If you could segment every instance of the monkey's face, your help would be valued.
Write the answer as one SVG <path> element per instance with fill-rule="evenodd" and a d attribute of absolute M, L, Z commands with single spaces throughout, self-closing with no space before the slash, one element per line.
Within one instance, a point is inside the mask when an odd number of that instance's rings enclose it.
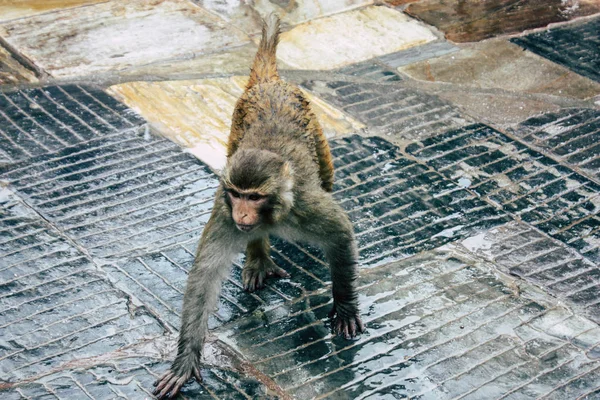
<path fill-rule="evenodd" d="M 224 200 L 230 208 L 232 218 L 238 229 L 244 232 L 251 232 L 261 226 L 271 226 L 281 221 L 290 210 L 294 200 L 292 171 L 290 165 L 279 156 L 266 150 L 251 149 L 238 151 L 230 158 L 222 176 L 222 183 L 224 190 Z"/>
<path fill-rule="evenodd" d="M 228 198 L 228 202 L 231 206 L 232 214 L 232 218 L 239 230 L 245 232 L 250 232 L 252 231 L 261 225 L 262 220 L 261 216 L 265 213 L 268 203 L 268 197 L 264 194 L 253 192 L 242 192 L 231 189 L 227 189 L 226 194 Z"/>

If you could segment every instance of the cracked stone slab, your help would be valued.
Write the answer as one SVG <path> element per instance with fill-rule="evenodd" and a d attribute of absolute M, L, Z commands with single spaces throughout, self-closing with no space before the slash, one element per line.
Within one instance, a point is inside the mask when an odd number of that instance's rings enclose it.
<path fill-rule="evenodd" d="M 493 40 L 464 47 L 459 51 L 399 68 L 400 71 L 415 79 L 424 81 L 452 83 L 467 87 L 486 88 L 498 88 L 512 91 L 530 93 L 542 93 L 560 96 L 584 99 L 600 94 L 600 84 L 565 69 L 534 54 L 523 50 L 518 46 L 502 40 Z"/>
<path fill-rule="evenodd" d="M 204 166 L 169 140 L 155 137 L 148 133 L 118 132 L 71 147 L 52 154 L 31 158 L 27 162 L 15 164 L 0 170 L 0 179 L 7 181 L 36 210 L 98 259 L 114 257 L 128 257 L 170 246 L 180 241 L 198 237 L 201 227 L 200 222 L 208 219 L 214 194 L 218 183 L 216 177 Z"/>
<path fill-rule="evenodd" d="M 437 38 L 427 27 L 397 11 L 386 7 L 371 6 L 363 9 L 351 11 L 315 20 L 296 26 L 290 30 L 282 33 L 281 40 L 278 50 L 278 58 L 294 68 L 312 70 L 331 70 L 376 57 L 427 43 Z M 352 35 L 347 34 L 352 31 Z M 330 45 L 335 42 L 335 46 Z"/>
<path fill-rule="evenodd" d="M 446 41 L 441 40 L 438 40 L 407 49 L 399 52 L 378 57 L 380 61 L 389 66 L 395 68 L 402 66 L 437 57 L 458 51 L 459 51 L 459 48 Z"/>
<path fill-rule="evenodd" d="M 0 145 L 6 161 L 12 163 L 34 157 L 59 151 L 68 147 L 122 131 L 138 129 L 146 122 L 100 89 L 85 85 L 65 85 L 20 90 L 0 93 Z"/>
<path fill-rule="evenodd" d="M 225 331 L 230 342 L 263 372 L 296 398 L 374 399 L 411 397 L 449 399 L 463 396 L 468 399 L 498 398 L 504 395 L 511 399 L 536 398 L 545 395 L 553 399 L 593 396 L 598 391 L 600 329 L 597 325 L 573 314 L 568 309 L 515 293 L 510 281 L 502 280 L 491 270 L 471 257 L 448 249 L 424 254 L 418 257 L 362 271 L 358 284 L 362 315 L 369 332 L 352 341 L 332 336 L 327 325 L 327 316 L 330 306 L 321 300 L 322 294 L 316 293 L 241 320 Z"/>
<path fill-rule="evenodd" d="M 111 1 L 73 9 L 67 9 L 17 20 L 0 23 L 0 33 L 7 42 L 54 77 L 70 77 L 118 71 L 136 65 L 208 53 L 250 42 L 246 35 L 214 15 L 188 1 L 176 0 L 166 0 L 151 2 L 136 0 L 123 3 Z"/>
<path fill-rule="evenodd" d="M 27 0 L 25 1 L 8 1 L 0 3 L 0 22 L 17 19 L 64 9 L 73 8 L 102 2 L 106 0 Z"/>
<path fill-rule="evenodd" d="M 513 131 L 518 136 L 528 143 L 549 154 L 600 183 L 600 111 L 592 109 L 564 109 L 556 112 L 543 114 L 529 119 L 519 124 Z"/>
<path fill-rule="evenodd" d="M 572 247 L 594 262 L 600 262 L 600 185 L 586 177 L 513 139 L 502 133 L 482 124 L 476 124 L 448 132 L 407 146 L 406 151 L 447 177 L 463 185 L 486 201 Z"/>
<path fill-rule="evenodd" d="M 10 382 L 43 374 L 62 367 L 72 361 L 98 356 L 109 351 L 113 351 L 141 340 L 161 336 L 165 330 L 144 307 L 136 307 L 130 304 L 130 298 L 112 286 L 105 277 L 85 254 L 46 222 L 5 187 L 0 193 L 0 229 L 1 234 L 0 253 L 0 333 L 2 340 L 0 363 L 0 379 Z"/>
<path fill-rule="evenodd" d="M 184 81 L 146 82 L 132 82 L 113 86 L 108 90 L 141 114 L 162 134 L 182 146 L 190 148 L 190 152 L 214 169 L 219 171 L 226 163 L 226 147 L 231 125 L 231 118 L 235 104 L 245 88 L 247 77 L 236 76 L 228 78 L 220 78 Z M 362 124 L 310 93 L 305 91 L 307 98 L 325 133 L 329 137 L 355 132 L 365 128 Z"/>
<path fill-rule="evenodd" d="M 254 35 L 260 33 L 262 25 L 262 17 L 266 16 L 273 12 L 278 14 L 284 26 L 288 25 L 293 26 L 314 19 L 351 10 L 355 8 L 371 4 L 373 0 L 316 0 L 306 1 L 302 0 L 289 3 L 274 1 L 241 2 L 234 0 L 219 0 L 215 1 L 199 0 L 193 1 L 202 7 L 215 13 L 239 27 L 249 34 Z"/>
<path fill-rule="evenodd" d="M 413 140 L 433 135 L 445 130 L 466 125 L 471 122 L 469 118 L 463 115 L 453 106 L 435 96 L 427 94 L 421 91 L 405 87 L 395 82 L 364 82 L 358 83 L 350 81 L 315 81 L 304 81 L 302 85 L 365 124 L 371 132 L 378 133 L 397 139 L 406 139 Z"/>
<path fill-rule="evenodd" d="M 506 225 L 500 226 L 466 239 L 460 243 L 465 247 L 479 256 L 483 256 L 508 273 L 522 278 L 542 288 L 576 309 L 583 311 L 591 319 L 600 325 L 600 268 L 592 262 L 565 245 L 550 238 L 528 225 L 523 223 L 512 222 Z"/>
<path fill-rule="evenodd" d="M 510 39 L 512 42 L 580 74 L 600 83 L 600 57 L 598 57 L 598 49 L 600 45 L 600 18 L 596 18 L 584 23 L 557 27 L 517 38 Z M 600 11 L 600 5 L 596 5 L 598 13 Z"/>
<path fill-rule="evenodd" d="M 528 29 L 543 27 L 551 23 L 566 21 L 579 17 L 594 14 L 600 12 L 600 6 L 596 0 L 488 0 L 484 3 L 477 0 L 452 0 L 441 2 L 437 0 L 422 0 L 411 4 L 405 10 L 408 14 L 436 27 L 445 33 L 447 39 L 456 42 L 474 42 L 500 35 L 518 33 Z"/>

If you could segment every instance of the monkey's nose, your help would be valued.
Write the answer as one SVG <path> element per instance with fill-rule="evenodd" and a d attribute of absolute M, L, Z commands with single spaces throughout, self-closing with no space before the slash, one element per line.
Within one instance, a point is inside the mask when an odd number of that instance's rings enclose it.
<path fill-rule="evenodd" d="M 256 225 L 238 224 L 236 224 L 238 229 L 239 229 L 244 232 L 248 232 L 252 230 Z"/>

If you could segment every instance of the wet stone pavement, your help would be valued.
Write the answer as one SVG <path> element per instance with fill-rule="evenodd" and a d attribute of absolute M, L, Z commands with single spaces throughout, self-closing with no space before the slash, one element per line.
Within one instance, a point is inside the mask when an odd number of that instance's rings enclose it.
<path fill-rule="evenodd" d="M 239 3 L 172 0 L 99 1 L 95 0 L 43 1 L 0 3 L 0 393 L 7 399 L 151 399 L 152 383 L 169 366 L 175 354 L 185 284 L 198 241 L 211 210 L 235 101 L 245 84 L 258 37 L 260 16 L 275 11 L 282 17 L 284 31 L 278 53 L 281 76 L 305 91 L 329 138 L 336 169 L 334 195 L 353 221 L 360 255 L 359 291 L 361 314 L 369 332 L 349 341 L 331 335 L 326 318 L 331 306 L 329 270 L 318 247 L 273 238 L 272 258 L 292 277 L 270 281 L 262 291 L 245 293 L 240 280 L 245 256 L 237 258 L 211 319 L 201 383 L 189 382 L 179 399 L 600 399 L 600 82 L 598 78 L 600 7 L 593 1 L 517 1 L 359 0 Z"/>

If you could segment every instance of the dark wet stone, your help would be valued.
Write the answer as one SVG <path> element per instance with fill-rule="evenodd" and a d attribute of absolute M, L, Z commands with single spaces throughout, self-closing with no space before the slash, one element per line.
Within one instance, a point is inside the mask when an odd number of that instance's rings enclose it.
<path fill-rule="evenodd" d="M 14 381 L 46 373 L 70 361 L 98 356 L 134 343 L 143 338 L 159 337 L 165 330 L 146 309 L 132 306 L 129 298 L 125 293 L 115 289 L 92 261 L 16 197 L 2 198 L 0 229 L 3 234 L 0 252 L 0 302 L 2 349 L 2 359 L 0 363 L 0 380 Z M 65 398 L 78 398 L 69 395 Z"/>
<path fill-rule="evenodd" d="M 506 212 L 519 217 L 550 235 L 573 247 L 594 262 L 600 261 L 597 250 L 600 237 L 600 231 L 589 227 L 588 222 L 597 220 L 598 208 L 596 199 L 600 191 L 600 186 L 590 179 L 542 154 L 530 149 L 485 125 L 476 124 L 407 146 L 407 151 L 448 177 L 458 181 L 468 182 L 469 188 L 483 199 L 492 202 Z"/>
<path fill-rule="evenodd" d="M 27 202 L 95 256 L 110 257 L 122 257 L 160 249 L 182 241 L 197 240 L 203 225 L 208 219 L 218 181 L 209 170 L 168 140 L 131 132 L 122 133 L 92 140 L 86 143 L 64 149 L 51 155 L 45 155 L 2 169 L 0 175 L 9 182 L 26 198 Z"/>
<path fill-rule="evenodd" d="M 473 42 L 495 36 L 521 32 L 528 29 L 543 27 L 551 23 L 565 21 L 582 16 L 595 14 L 600 11 L 600 6 L 594 2 L 586 2 L 555 0 L 494 0 L 482 2 L 475 0 L 453 0 L 442 2 L 435 0 L 423 0 L 409 5 L 405 11 L 410 15 L 437 27 L 445 33 L 447 39 L 456 42 Z"/>
<path fill-rule="evenodd" d="M 145 122 L 129 109 L 99 89 L 85 85 L 66 85 L 22 90 L 0 93 L 0 107 L 3 111 L 0 115 L 0 143 L 9 163 L 14 162 L 42 154 L 52 153 L 77 144 L 86 142 L 92 139 L 109 135 L 128 129 L 138 129 Z"/>
<path fill-rule="evenodd" d="M 530 144 L 549 153 L 559 161 L 579 170 L 593 179 L 600 179 L 600 111 L 592 109 L 564 109 L 557 112 L 546 114 L 523 121 L 513 132 Z"/>
<path fill-rule="evenodd" d="M 600 18 L 595 18 L 588 22 L 553 28 L 521 37 L 511 39 L 511 41 L 539 55 L 564 66 L 584 76 L 600 82 L 600 57 L 598 53 L 600 46 Z M 596 12 L 600 11 L 600 5 L 596 5 Z"/>

